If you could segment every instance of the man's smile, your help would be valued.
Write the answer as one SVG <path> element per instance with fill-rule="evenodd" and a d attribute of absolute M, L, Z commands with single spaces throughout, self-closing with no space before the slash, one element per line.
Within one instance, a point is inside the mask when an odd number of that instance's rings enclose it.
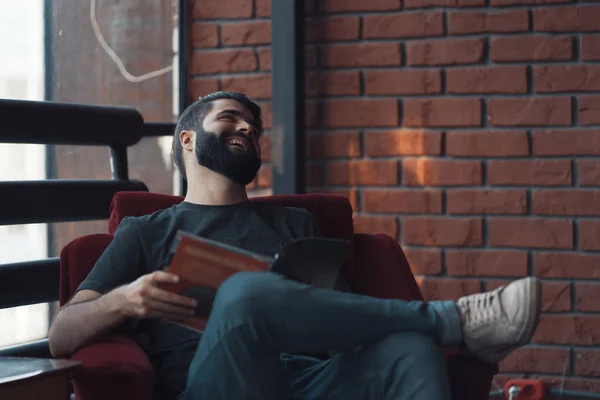
<path fill-rule="evenodd" d="M 250 148 L 250 146 L 247 140 L 240 138 L 236 137 L 228 140 L 227 143 L 229 147 L 234 147 L 234 148 L 242 150 L 246 152 L 249 152 Z"/>

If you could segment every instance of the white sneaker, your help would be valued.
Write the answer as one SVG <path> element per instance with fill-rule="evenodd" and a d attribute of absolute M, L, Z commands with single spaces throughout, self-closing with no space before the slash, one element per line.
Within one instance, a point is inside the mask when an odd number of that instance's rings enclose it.
<path fill-rule="evenodd" d="M 537 326 L 541 309 L 541 283 L 539 279 L 532 277 L 518 280 L 489 292 L 464 297 L 458 300 L 457 305 L 461 319 L 463 334 L 463 340 L 467 350 L 480 359 L 491 362 L 498 362 L 515 349 L 529 342 Z"/>

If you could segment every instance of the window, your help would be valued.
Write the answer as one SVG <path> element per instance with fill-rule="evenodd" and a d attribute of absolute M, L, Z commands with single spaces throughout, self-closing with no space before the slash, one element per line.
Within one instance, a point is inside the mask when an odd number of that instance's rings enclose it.
<path fill-rule="evenodd" d="M 177 0 L 145 2 L 137 0 L 75 2 L 63 0 L 0 1 L 0 98 L 106 105 L 130 106 L 140 111 L 146 122 L 175 122 L 178 113 L 177 67 Z M 0 144 L 0 181 L 58 179 L 110 179 L 109 150 L 103 147 Z M 77 237 L 94 232 L 106 232 L 106 221 L 0 226 L 0 264 L 41 259 L 58 255 L 63 246 Z M 153 192 L 178 193 L 178 179 L 170 161 L 171 137 L 145 138 L 128 150 L 130 178 L 142 180 Z M 0 347 L 45 338 L 56 304 L 38 304 L 0 310 Z M 85 124 L 80 129 L 85 134 Z"/>

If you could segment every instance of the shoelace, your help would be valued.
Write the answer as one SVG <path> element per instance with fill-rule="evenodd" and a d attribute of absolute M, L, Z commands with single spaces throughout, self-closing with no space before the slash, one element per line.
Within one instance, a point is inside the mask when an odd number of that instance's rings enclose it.
<path fill-rule="evenodd" d="M 459 306 L 465 319 L 465 323 L 472 326 L 478 326 L 489 322 L 496 319 L 499 311 L 499 304 L 498 293 L 494 292 L 489 292 L 471 296 L 461 299 Z"/>

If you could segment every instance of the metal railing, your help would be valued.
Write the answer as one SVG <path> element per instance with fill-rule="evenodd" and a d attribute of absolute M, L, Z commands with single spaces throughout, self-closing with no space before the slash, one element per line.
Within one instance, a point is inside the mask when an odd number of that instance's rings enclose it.
<path fill-rule="evenodd" d="M 0 99 L 0 143 L 19 143 L 24 144 L 104 146 L 109 148 L 112 173 L 112 180 L 57 180 L 0 182 L 0 225 L 85 221 L 108 219 L 109 209 L 114 194 L 120 191 L 148 191 L 144 182 L 129 179 L 127 149 L 145 137 L 172 135 L 175 123 L 145 123 L 140 113 L 134 108 Z M 59 297 L 60 263 L 58 257 L 0 265 L 0 309 L 4 308 L 57 301 Z M 49 356 L 46 340 L 0 349 L 0 356 Z"/>

